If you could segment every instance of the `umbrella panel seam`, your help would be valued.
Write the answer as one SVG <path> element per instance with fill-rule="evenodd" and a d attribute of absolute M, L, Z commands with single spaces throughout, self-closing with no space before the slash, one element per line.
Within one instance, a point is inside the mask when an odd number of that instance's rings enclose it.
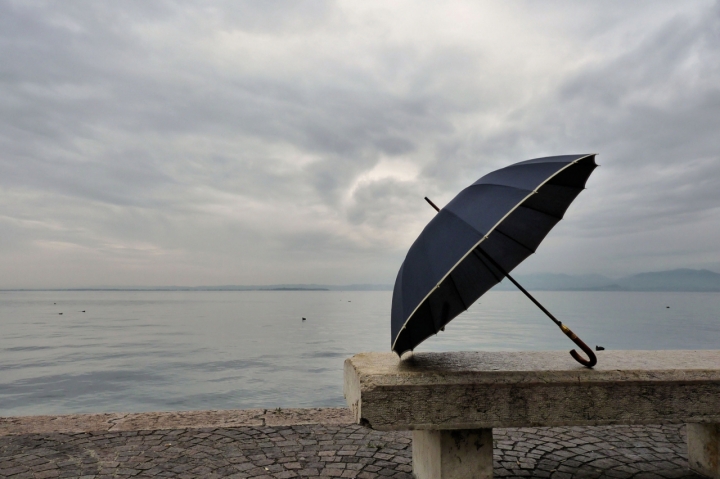
<path fill-rule="evenodd" d="M 530 254 L 534 254 L 536 251 L 533 249 L 522 243 L 508 234 L 502 231 L 498 228 L 494 229 L 494 233 L 498 233 L 512 241 L 528 251 L 530 251 Z"/>

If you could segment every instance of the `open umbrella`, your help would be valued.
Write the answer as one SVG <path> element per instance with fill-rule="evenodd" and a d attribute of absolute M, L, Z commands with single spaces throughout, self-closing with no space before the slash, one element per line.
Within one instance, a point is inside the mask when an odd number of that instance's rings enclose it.
<path fill-rule="evenodd" d="M 546 157 L 520 162 L 487 174 L 462 191 L 441 210 L 426 198 L 438 212 L 411 246 L 397 276 L 393 292 L 391 316 L 391 348 L 399 355 L 414 348 L 426 339 L 444 329 L 446 324 L 466 309 L 506 276 L 554 321 L 588 356 L 587 361 L 574 350 L 570 353 L 579 362 L 588 367 L 596 365 L 596 357 L 590 348 L 546 309 L 508 274 L 534 251 L 542 240 L 562 217 L 571 203 L 584 188 L 588 178 L 596 166 L 594 154 Z"/>

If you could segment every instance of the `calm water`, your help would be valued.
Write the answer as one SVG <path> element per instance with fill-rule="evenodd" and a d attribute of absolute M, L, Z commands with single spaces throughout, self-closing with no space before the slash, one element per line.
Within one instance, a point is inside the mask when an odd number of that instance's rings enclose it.
<path fill-rule="evenodd" d="M 343 406 L 342 367 L 344 358 L 361 351 L 388 351 L 390 346 L 389 327 L 390 292 L 310 292 L 272 291 L 264 292 L 0 292 L 0 416 L 86 412 L 330 406 Z M 599 344 L 611 349 L 720 349 L 720 293 L 539 292 L 536 297 L 592 346 Z M 489 292 L 466 313 L 449 324 L 445 332 L 421 344 L 420 351 L 478 350 L 571 349 L 574 345 L 519 292 Z"/>

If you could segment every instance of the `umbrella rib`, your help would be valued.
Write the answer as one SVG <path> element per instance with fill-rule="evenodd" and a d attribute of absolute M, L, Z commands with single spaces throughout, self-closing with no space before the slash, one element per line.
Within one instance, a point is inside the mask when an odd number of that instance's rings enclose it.
<path fill-rule="evenodd" d="M 451 274 L 448 276 L 462 304 L 465 311 L 467 311 L 468 307 L 463 299 L 459 289 L 456 284 L 451 272 Z"/>
<path fill-rule="evenodd" d="M 526 208 L 533 211 L 540 213 L 553 218 L 558 219 L 558 221 L 563 219 L 563 216 L 559 217 L 541 210 L 528 206 L 523 202 L 517 207 L 520 208 Z"/>
<path fill-rule="evenodd" d="M 501 271 L 501 277 L 489 266 L 494 266 L 485 259 L 486 252 L 482 251 L 483 255 L 481 255 L 479 251 L 480 247 L 472 249 L 474 254 L 495 278 L 499 284 L 504 278 L 504 271 Z"/>
<path fill-rule="evenodd" d="M 536 251 L 532 249 L 524 244 L 520 242 L 516 239 L 507 234 L 502 231 L 501 231 L 498 226 L 494 231 L 502 235 L 511 240 L 525 249 L 531 252 L 532 255 Z"/>

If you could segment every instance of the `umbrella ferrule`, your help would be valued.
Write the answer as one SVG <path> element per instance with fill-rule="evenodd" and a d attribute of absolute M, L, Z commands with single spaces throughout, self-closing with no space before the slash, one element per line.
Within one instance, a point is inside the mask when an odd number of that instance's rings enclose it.
<path fill-rule="evenodd" d="M 572 340 L 573 340 L 577 339 L 577 335 L 571 330 L 566 326 L 564 324 L 560 323 L 560 329 Z"/>

